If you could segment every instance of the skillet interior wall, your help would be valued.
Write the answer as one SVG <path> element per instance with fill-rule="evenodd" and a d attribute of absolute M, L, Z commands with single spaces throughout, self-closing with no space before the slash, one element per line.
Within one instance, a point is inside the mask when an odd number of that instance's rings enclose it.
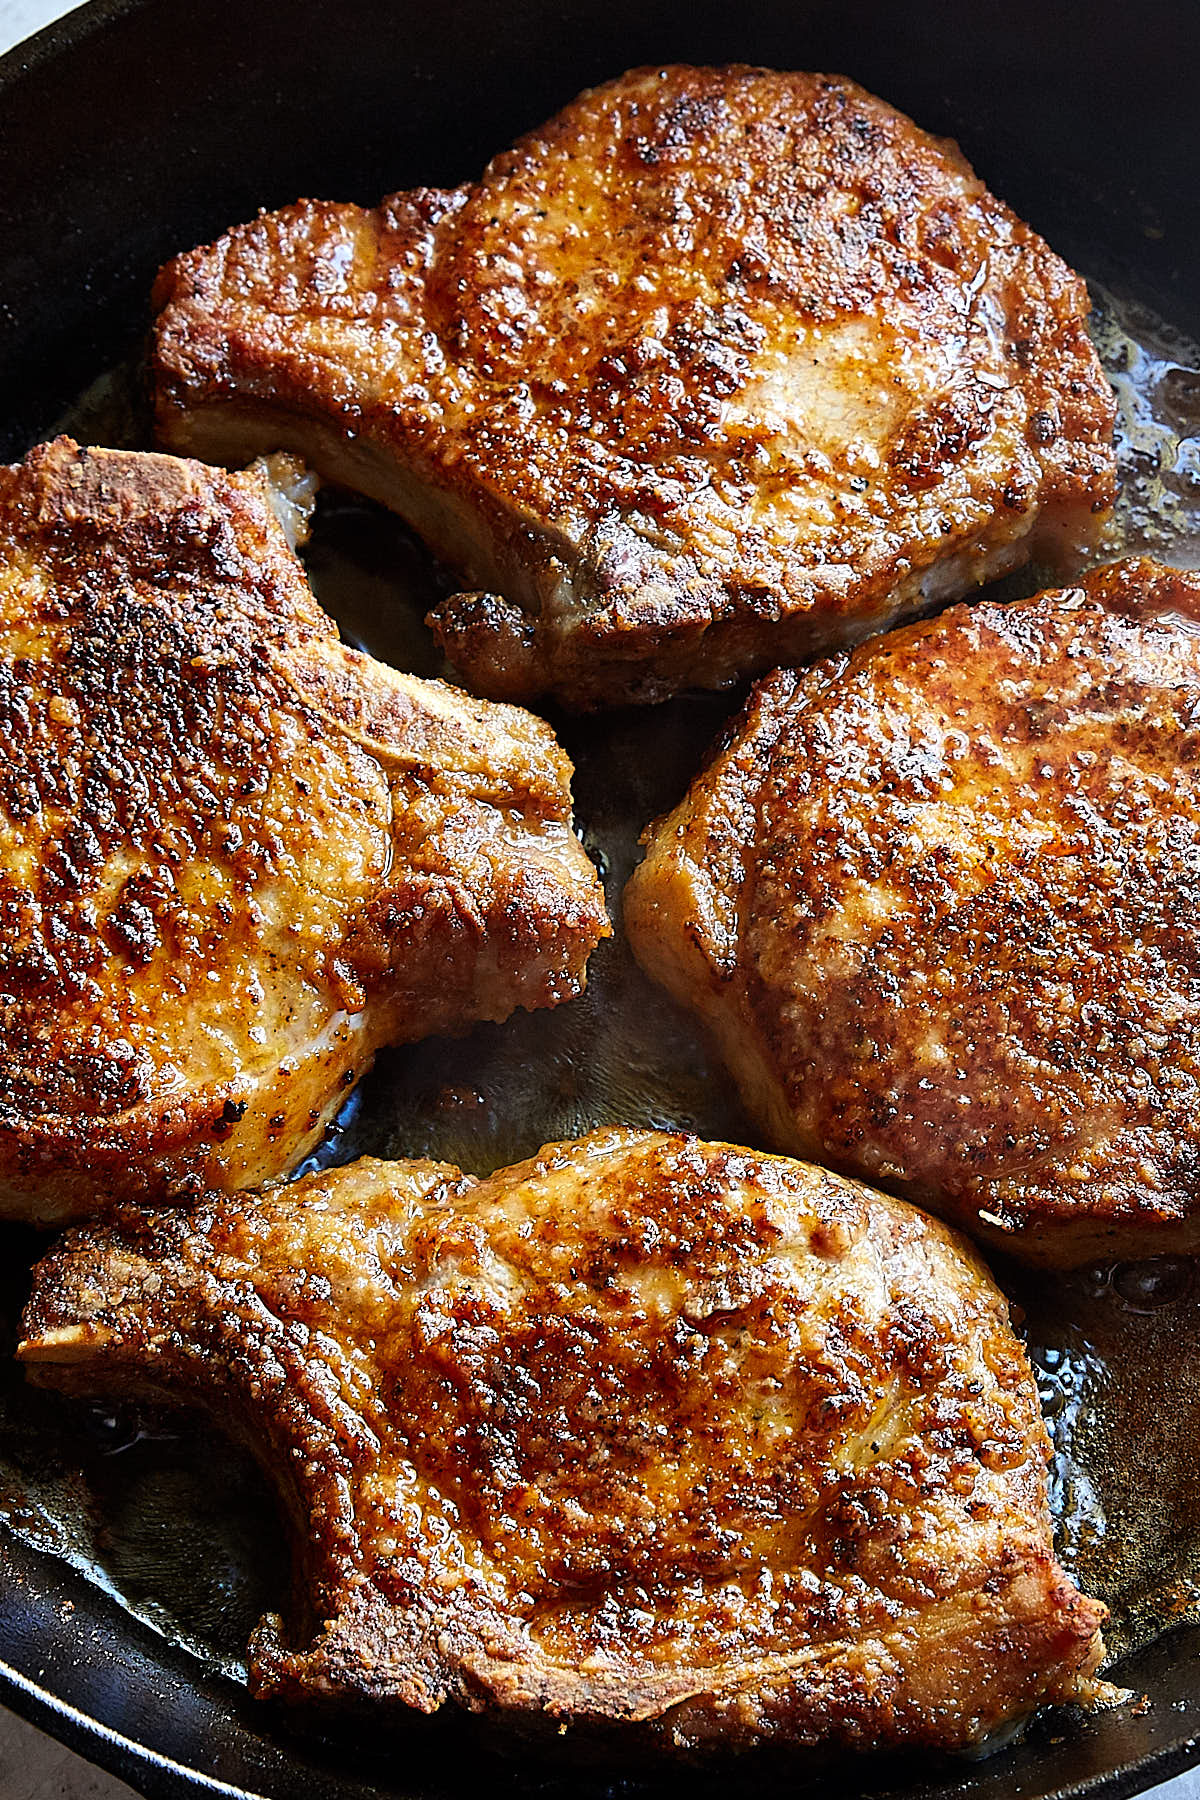
<path fill-rule="evenodd" d="M 1200 10 L 1188 0 L 1009 0 L 1002 6 L 883 0 L 761 0 L 644 4 L 642 0 L 511 0 L 500 10 L 467 0 L 431 7 L 390 0 L 207 0 L 101 0 L 58 31 L 66 47 L 14 51 L 0 68 L 0 378 L 4 454 L 19 453 L 98 370 L 120 359 L 144 324 L 148 283 L 164 257 L 254 212 L 305 195 L 370 202 L 399 187 L 471 180 L 492 153 L 543 120 L 581 87 L 641 62 L 743 60 L 848 73 L 911 113 L 928 129 L 957 135 L 990 184 L 1072 261 L 1102 279 L 1130 278 L 1160 313 L 1194 335 L 1200 325 L 1200 190 L 1194 180 L 1193 73 L 1200 58 Z M 97 83 L 100 63 L 120 79 Z"/>

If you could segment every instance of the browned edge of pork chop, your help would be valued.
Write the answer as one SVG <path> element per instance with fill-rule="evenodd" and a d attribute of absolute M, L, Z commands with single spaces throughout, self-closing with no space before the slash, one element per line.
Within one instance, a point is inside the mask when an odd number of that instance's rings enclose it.
<path fill-rule="evenodd" d="M 1009 1253 L 1055 1265 L 1200 1249 L 1200 789 L 1200 577 L 1132 559 L 1027 601 L 958 608 L 803 671 L 779 671 L 761 683 L 680 806 L 646 833 L 647 855 L 626 889 L 625 917 L 634 953 L 649 972 L 708 1022 L 770 1142 L 906 1194 Z"/>
<path fill-rule="evenodd" d="M 151 1199 L 261 1183 L 290 1169 L 310 1148 L 379 1047 L 566 1000 L 583 987 L 588 954 L 609 929 L 598 876 L 571 827 L 570 763 L 542 720 L 395 671 L 347 647 L 314 599 L 274 509 L 292 505 L 259 469 L 234 475 L 162 455 L 82 449 L 63 438 L 0 472 L 0 1215 L 50 1222 L 123 1197 Z M 286 487 L 304 483 L 295 465 L 274 471 Z"/>
<path fill-rule="evenodd" d="M 72 1232 L 38 1267 L 19 1352 L 33 1379 L 77 1393 L 193 1401 L 243 1436 L 280 1487 L 296 1545 L 294 1616 L 264 1619 L 251 1646 L 254 1689 L 310 1708 L 371 1705 L 379 1716 L 454 1702 L 522 1728 L 597 1734 L 618 1746 L 690 1753 L 770 1744 L 841 1749 L 971 1746 L 1045 1702 L 1096 1698 L 1104 1607 L 1082 1596 L 1054 1558 L 1047 1498 L 1048 1443 L 1029 1366 L 1000 1293 L 964 1239 L 903 1203 L 814 1168 L 684 1136 L 610 1128 L 477 1182 L 445 1164 L 360 1162 L 257 1196 L 209 1195 L 191 1210 L 124 1210 L 113 1223 Z"/>
<path fill-rule="evenodd" d="M 1113 399 L 1087 334 L 1084 284 L 978 180 L 959 152 L 848 81 L 832 76 L 678 66 L 637 70 L 587 93 L 491 163 L 476 186 L 395 194 L 376 210 L 309 200 L 263 216 L 168 264 L 155 286 L 157 426 L 168 447 L 227 462 L 288 446 L 326 476 L 394 507 L 474 591 L 442 602 L 430 618 L 448 655 L 477 691 L 513 700 L 549 693 L 577 708 L 659 699 L 687 685 L 720 686 L 779 663 L 809 660 L 1038 557 L 1078 567 L 1114 497 Z"/>

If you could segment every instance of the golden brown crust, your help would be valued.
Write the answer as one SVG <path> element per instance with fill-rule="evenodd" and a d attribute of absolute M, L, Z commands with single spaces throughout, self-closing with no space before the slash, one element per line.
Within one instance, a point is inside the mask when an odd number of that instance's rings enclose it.
<path fill-rule="evenodd" d="M 1074 1696 L 1099 1658 L 1103 1607 L 1081 1596 L 1053 1558 L 1046 1495 L 1047 1442 L 1031 1375 L 1000 1294 L 962 1239 L 907 1206 L 815 1169 L 681 1136 L 608 1130 L 476 1183 L 444 1165 L 361 1162 L 246 1201 L 214 1195 L 189 1213 L 126 1211 L 112 1227 L 74 1233 L 38 1267 L 21 1352 L 33 1377 L 77 1392 L 191 1398 L 243 1433 L 282 1487 L 298 1542 L 296 1618 L 260 1626 L 251 1657 L 256 1690 L 301 1703 L 498 1707 L 512 1722 L 609 1730 L 630 1747 L 745 1748 L 757 1743 L 961 1747 L 1044 1701 Z"/>
<path fill-rule="evenodd" d="M 1146 561 L 1125 561 L 1022 604 L 963 607 L 804 672 L 778 672 L 761 685 L 718 756 L 674 814 L 657 826 L 625 898 L 630 937 L 643 966 L 707 1016 L 773 1142 L 902 1191 L 1015 1254 L 1051 1264 L 1200 1247 L 1200 928 L 1195 901 L 1200 839 L 1200 579 Z"/>
<path fill-rule="evenodd" d="M 607 927 L 597 876 L 570 829 L 569 763 L 546 726 L 528 715 L 396 674 L 345 648 L 311 594 L 257 471 L 231 476 L 173 458 L 81 449 L 61 439 L 0 473 L 0 1213 L 46 1220 L 89 1209 L 105 1196 L 167 1194 L 268 1180 L 301 1157 L 380 1045 L 563 999 L 582 987 L 585 958 Z"/>
<path fill-rule="evenodd" d="M 577 706 L 657 698 L 687 684 L 713 685 L 860 638 L 931 599 L 949 599 L 1039 551 L 1077 552 L 1114 496 L 1113 401 L 1087 336 L 1084 285 L 977 180 L 960 154 L 849 82 L 828 76 L 677 67 L 636 71 L 589 93 L 496 160 L 474 188 L 396 195 L 376 211 L 309 201 L 261 218 L 171 263 L 158 278 L 155 364 L 159 430 L 172 447 L 232 459 L 286 444 L 325 473 L 399 509 L 477 592 L 446 601 L 432 617 L 446 650 L 479 690 L 514 699 L 549 691 Z"/>

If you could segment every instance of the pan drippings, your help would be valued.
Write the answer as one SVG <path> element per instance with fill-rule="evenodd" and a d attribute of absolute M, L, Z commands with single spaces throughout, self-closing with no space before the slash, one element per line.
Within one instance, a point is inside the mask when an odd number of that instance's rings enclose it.
<path fill-rule="evenodd" d="M 1200 1283 L 1191 1260 L 1167 1258 L 1052 1275 L 1000 1265 L 995 1272 L 1023 1315 L 1055 1450 L 1051 1482 L 1063 1560 L 1084 1589 L 1106 1600 L 1114 1613 L 1106 1638 L 1118 1657 L 1182 1620 L 1200 1620 L 1200 1491 L 1193 1472 L 1200 1421 Z M 241 1670 L 240 1648 L 255 1617 L 284 1598 L 285 1578 L 267 1492 L 240 1453 L 190 1429 L 105 1416 L 27 1389 L 14 1363 L 0 1358 L 0 1511 L 19 1536 L 68 1560 L 158 1630 L 228 1674 Z M 639 972 L 619 931 L 593 957 L 586 996 L 564 1008 L 383 1054 L 305 1169 L 361 1156 L 435 1156 L 481 1174 L 602 1123 L 679 1127 L 751 1145 L 756 1137 L 727 1079 L 691 1021 Z M 1140 307 L 1097 292 L 1094 333 L 1119 400 L 1118 442 L 1124 487 L 1104 556 L 1142 550 L 1184 567 L 1200 566 L 1200 352 Z M 662 707 L 551 721 L 575 762 L 577 822 L 602 873 L 615 920 L 643 825 L 677 801 L 739 694 L 680 698 Z M 424 675 L 438 671 L 421 615 L 450 585 L 396 521 L 374 508 L 324 495 L 307 561 L 317 596 L 351 639 L 381 658 Z M 92 388 L 61 427 L 88 441 L 135 447 L 147 440 L 129 371 L 118 371 Z M 40 1240 L 17 1233 L 0 1297 L 9 1346 Z M 1003 585 L 1004 593 L 1034 593 L 1048 572 L 1031 568 Z"/>

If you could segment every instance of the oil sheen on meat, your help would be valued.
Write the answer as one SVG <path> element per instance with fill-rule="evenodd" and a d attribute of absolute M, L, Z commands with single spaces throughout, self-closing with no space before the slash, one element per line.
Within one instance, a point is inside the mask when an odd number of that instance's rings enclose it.
<path fill-rule="evenodd" d="M 1048 1445 L 1033 1380 L 1001 1294 L 963 1239 L 910 1207 L 818 1169 L 688 1137 L 611 1128 L 478 1182 L 447 1165 L 361 1161 L 260 1196 L 209 1196 L 191 1211 L 126 1209 L 112 1225 L 74 1232 L 38 1266 L 20 1353 L 34 1378 L 79 1393 L 192 1400 L 244 1436 L 280 1488 L 296 1532 L 294 1614 L 264 1620 L 251 1649 L 256 1691 L 313 1707 L 496 1708 L 515 1726 L 598 1734 L 625 1748 L 968 1746 L 1047 1701 L 1093 1698 L 1104 1608 L 1081 1594 L 1053 1557 L 1046 1477 Z"/>
<path fill-rule="evenodd" d="M 380 1046 L 563 1001 L 581 990 L 587 956 L 608 928 L 598 877 L 570 827 L 570 764 L 547 726 L 530 715 L 396 672 L 345 646 L 313 597 L 275 511 L 291 505 L 257 470 L 234 476 L 169 457 L 79 448 L 61 439 L 0 473 L 0 1214 L 50 1222 L 126 1194 L 159 1197 L 261 1181 L 285 1172 L 306 1154 Z"/>
<path fill-rule="evenodd" d="M 1104 1641 L 1120 1657 L 1200 1616 L 1200 1496 L 1185 1452 L 1200 1431 L 1200 1382 L 1185 1346 L 1200 1340 L 1200 1296 L 1193 1259 L 1168 1258 L 1060 1272 L 998 1262 L 999 1279 L 1018 1307 L 1054 1445 L 1050 1496 L 1060 1558 L 1081 1588 L 1111 1606 Z M 57 1578 L 84 1606 L 97 1586 L 146 1630 L 187 1651 L 203 1680 L 220 1675 L 245 1681 L 244 1646 L 255 1619 L 280 1607 L 286 1586 L 272 1504 L 243 1455 L 189 1419 L 174 1427 L 153 1412 L 33 1394 L 15 1362 L 0 1360 L 0 1518 L 7 1536 L 58 1562 Z M 381 1053 L 312 1160 L 341 1162 L 358 1155 L 448 1160 L 481 1174 L 613 1119 L 690 1127 L 704 1137 L 749 1142 L 755 1131 L 706 1045 L 697 1019 L 639 972 L 620 931 L 591 957 L 587 992 L 569 1006 L 516 1015 L 506 1023 Z M 1106 553 L 1143 552 L 1173 563 L 1200 566 L 1200 350 L 1140 305 L 1095 288 L 1092 328 L 1120 404 L 1116 441 L 1123 480 Z M 615 904 L 636 861 L 639 826 L 677 804 L 729 708 L 722 696 L 692 694 L 661 707 L 561 721 L 581 826 Z M 352 640 L 395 666 L 436 674 L 436 650 L 419 619 L 448 590 L 393 515 L 325 492 L 305 555 L 317 597 Z M 141 447 L 149 441 L 136 370 L 123 367 L 101 377 L 60 425 L 82 441 Z M 13 1231 L 9 1263 L 0 1269 L 0 1326 L 13 1340 L 41 1240 Z M 408 1732 L 403 1755 L 414 1782 L 443 1780 L 446 1752 L 439 1729 L 422 1748 Z M 1010 1766 L 1020 1772 L 1063 1756 L 1061 1722 L 1051 1717 Z M 395 1779 L 395 1748 L 372 1750 L 355 1730 L 354 1765 L 382 1785 Z M 611 1781 L 599 1767 L 573 1771 L 572 1787 L 590 1800 L 611 1800 Z M 1151 1735 L 1162 1723 L 1162 1702 L 1145 1717 L 1121 1715 L 1122 1732 Z M 662 1781 L 650 1773 L 629 1791 L 658 1797 Z M 447 1731 L 460 1761 L 471 1754 L 457 1723 Z M 1048 584 L 1025 572 L 1026 594 Z M 1062 1781 L 1078 1773 L 1065 1757 Z"/>
<path fill-rule="evenodd" d="M 167 266 L 157 283 L 157 429 L 168 447 L 225 462 L 284 447 L 300 450 L 322 474 L 396 508 L 473 590 L 439 603 L 430 619 L 446 653 L 476 691 L 512 700 L 550 693 L 578 708 L 658 699 L 688 685 L 715 686 L 858 639 L 934 602 L 951 600 L 1039 554 L 1077 563 L 1114 499 L 1113 399 L 1087 334 L 1084 284 L 978 180 L 959 152 L 844 79 L 756 70 L 676 67 L 640 70 L 587 94 L 492 163 L 476 186 L 396 194 L 376 210 L 307 200 L 252 221 Z"/>
<path fill-rule="evenodd" d="M 760 685 L 681 805 L 650 831 L 648 853 L 626 891 L 626 926 L 640 962 L 715 1030 L 749 1105 L 772 1142 L 901 1191 L 1014 1254 L 1055 1265 L 1200 1247 L 1200 923 L 1196 903 L 1200 832 L 1200 578 L 1133 558 L 1022 603 L 964 606 L 802 671 L 778 671 Z"/>

